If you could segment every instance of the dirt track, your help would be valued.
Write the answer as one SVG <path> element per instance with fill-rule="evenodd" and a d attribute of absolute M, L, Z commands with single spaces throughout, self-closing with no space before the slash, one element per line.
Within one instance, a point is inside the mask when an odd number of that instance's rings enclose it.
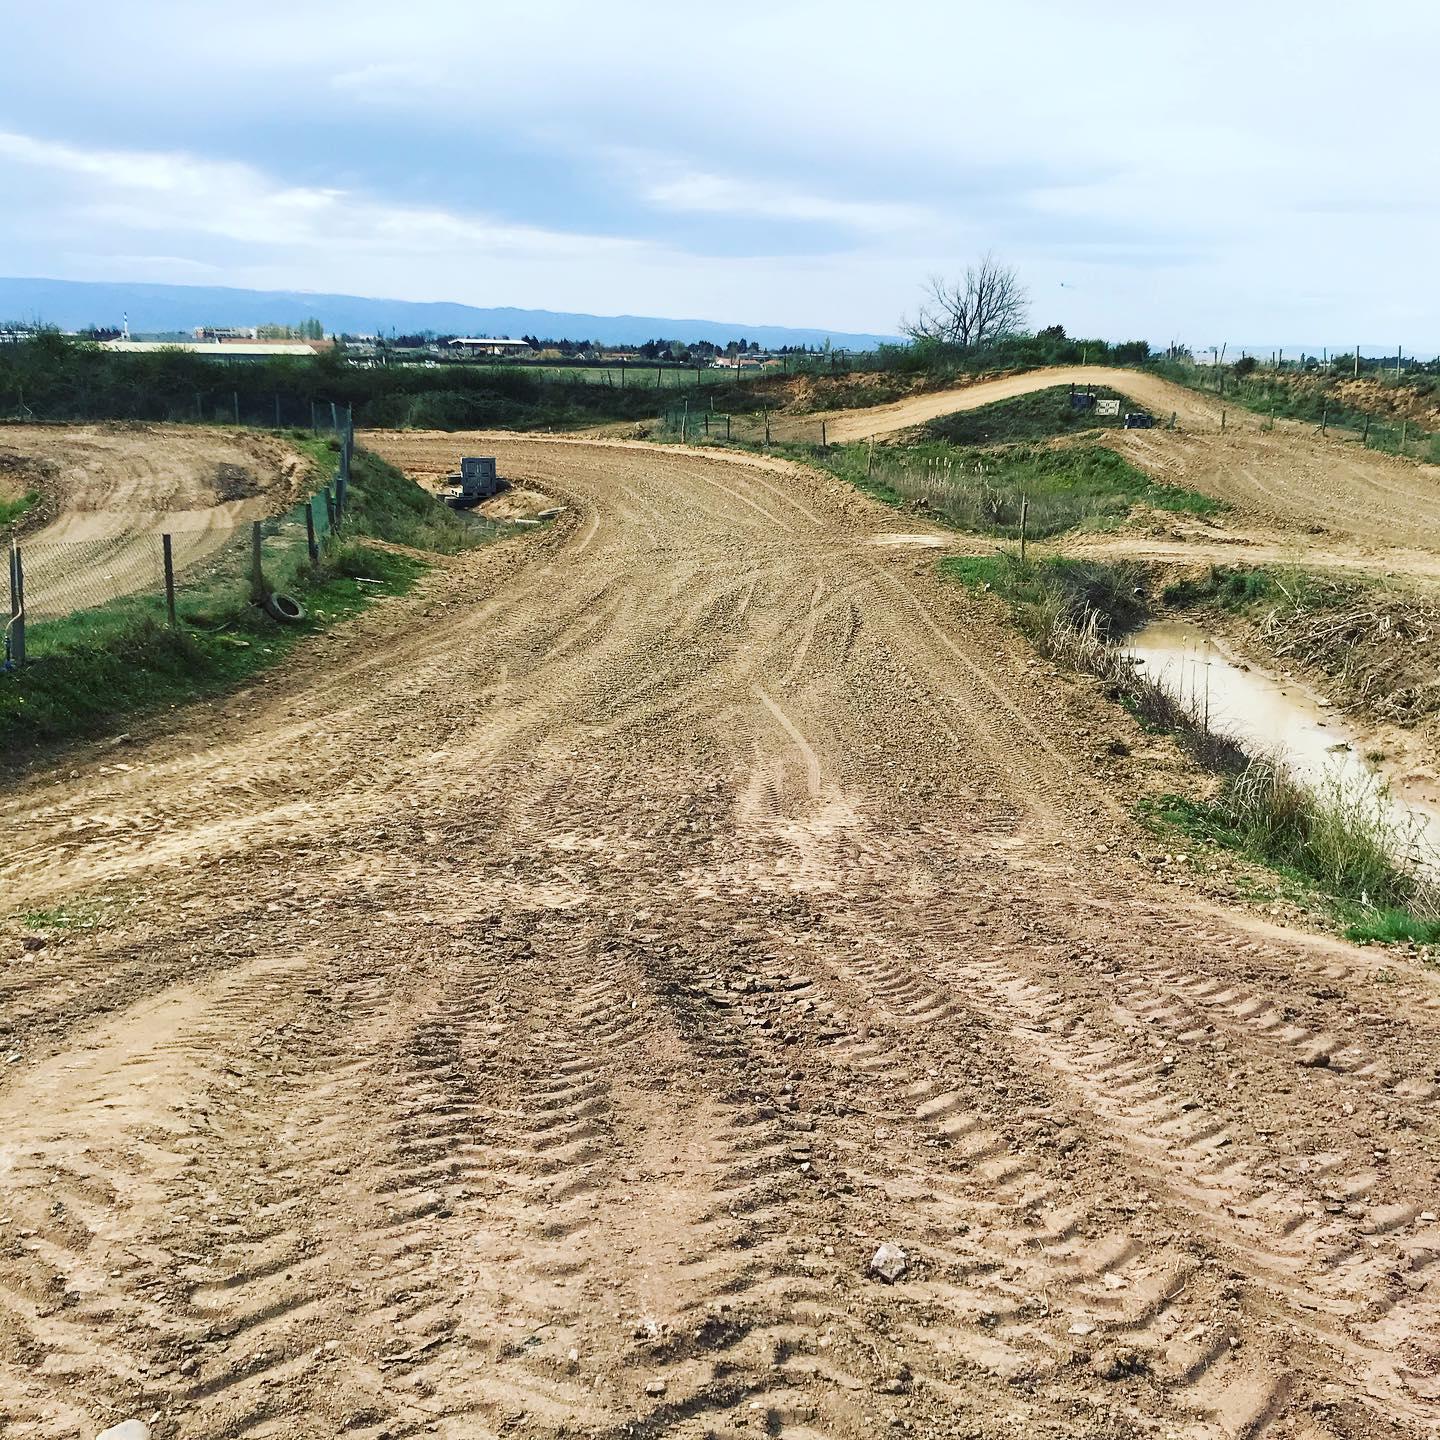
<path fill-rule="evenodd" d="M 25 535 L 27 609 L 34 619 L 48 618 L 153 584 L 160 571 L 159 535 L 171 532 L 176 566 L 182 571 L 229 540 L 243 521 L 268 514 L 289 497 L 304 466 L 300 457 L 269 436 L 203 427 L 118 424 L 114 425 L 0 427 L 0 469 L 41 490 L 42 524 Z"/>
<path fill-rule="evenodd" d="M 24 782 L 4 801 L 11 897 L 104 922 L 10 957 L 1 974 L 0 1432 L 65 1437 L 139 1414 L 165 1436 L 667 1436 L 1422 1437 L 1440 1405 L 1438 988 L 1400 961 L 1278 931 L 1214 905 L 1185 863 L 1159 866 L 1125 815 L 1128 766 L 1107 741 L 1147 744 L 1103 698 L 1054 676 L 976 602 L 938 587 L 929 556 L 869 541 L 910 526 L 810 472 L 628 446 L 501 438 L 502 469 L 571 505 L 553 530 L 460 560 L 410 600 L 388 602 L 250 692 Z M 389 436 L 376 448 L 422 470 L 478 438 Z M 892 1286 L 866 1275 L 880 1241 L 905 1247 L 910 1269 Z"/>
<path fill-rule="evenodd" d="M 1179 429 L 1106 432 L 1107 442 L 1157 478 L 1227 501 L 1241 512 L 1270 521 L 1387 546 L 1440 550 L 1440 466 L 1421 466 L 1361 448 L 1354 440 L 1318 434 L 1315 426 L 1281 420 L 1269 432 L 1261 416 L 1229 407 L 1221 434 L 1221 401 L 1133 369 L 1092 366 L 1038 370 L 946 391 L 927 393 L 882 406 L 774 421 L 771 428 L 777 439 L 793 433 L 811 439 L 823 417 L 829 441 L 839 443 L 889 435 L 947 415 L 1056 385 L 1106 385 L 1131 397 L 1165 421 L 1175 412 Z"/>

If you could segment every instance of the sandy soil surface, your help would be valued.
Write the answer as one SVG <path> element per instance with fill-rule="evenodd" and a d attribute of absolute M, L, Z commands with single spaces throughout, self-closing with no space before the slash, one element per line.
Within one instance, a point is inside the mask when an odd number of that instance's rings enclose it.
<path fill-rule="evenodd" d="M 302 458 L 274 438 L 249 432 L 198 427 L 118 425 L 0 427 L 0 469 L 24 476 L 42 491 L 41 524 L 25 536 L 27 610 L 36 620 L 65 614 L 80 604 L 95 604 L 151 584 L 160 570 L 159 535 L 171 532 L 176 566 L 181 571 L 226 543 L 239 523 L 284 509 L 294 498 L 305 467 Z"/>
<path fill-rule="evenodd" d="M 547 530 L 470 555 L 306 650 L 252 689 L 22 777 L 4 798 L 6 894 L 41 916 L 7 925 L 0 976 L 0 1430 L 12 1437 L 70 1437 L 136 1415 L 169 1437 L 824 1436 L 1373 1440 L 1432 1435 L 1440 1392 L 1440 987 L 1405 961 L 1287 932 L 1223 906 L 1208 871 L 1164 854 L 1129 821 L 1128 798 L 1165 755 L 1093 686 L 1060 678 L 972 597 L 938 585 L 932 551 L 870 542 L 916 528 L 819 474 L 740 458 L 489 436 L 507 474 L 570 507 Z M 436 440 L 395 434 L 381 448 L 423 470 Z M 905 1251 L 893 1284 L 870 1271 L 882 1243 Z"/>

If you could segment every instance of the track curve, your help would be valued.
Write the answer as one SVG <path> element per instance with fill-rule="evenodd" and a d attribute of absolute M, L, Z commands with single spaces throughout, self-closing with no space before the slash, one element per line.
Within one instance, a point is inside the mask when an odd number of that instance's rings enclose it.
<path fill-rule="evenodd" d="M 1099 437 L 1160 481 L 1186 487 L 1225 501 L 1241 512 L 1308 533 L 1353 537 L 1384 548 L 1440 550 L 1440 469 L 1369 450 L 1335 432 L 1322 436 L 1314 425 L 1263 418 L 1146 372 L 1121 367 L 1083 366 L 1040 369 L 933 392 L 877 407 L 819 413 L 782 423 L 809 436 L 823 418 L 832 444 L 893 435 L 944 416 L 1059 385 L 1105 385 L 1130 397 L 1164 423 L 1174 413 L 1178 429 L 1097 432 Z M 772 427 L 777 435 L 788 433 L 777 421 Z"/>

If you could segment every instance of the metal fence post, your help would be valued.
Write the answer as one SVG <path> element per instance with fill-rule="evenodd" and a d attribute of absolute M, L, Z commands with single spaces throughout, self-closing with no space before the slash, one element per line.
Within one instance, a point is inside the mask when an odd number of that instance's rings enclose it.
<path fill-rule="evenodd" d="M 348 451 L 342 443 L 336 482 L 336 514 L 337 524 L 343 525 L 348 504 L 349 458 Z"/>
<path fill-rule="evenodd" d="M 171 534 L 165 533 L 162 537 L 162 545 L 166 599 L 169 623 L 172 628 L 177 627 L 172 540 Z"/>
<path fill-rule="evenodd" d="M 23 568 L 20 547 L 12 541 L 10 559 L 11 612 L 10 641 L 10 653 L 13 664 L 18 667 L 25 665 L 25 626 Z"/>
<path fill-rule="evenodd" d="M 252 522 L 252 586 L 253 598 L 258 602 L 264 600 L 264 585 L 262 561 L 262 524 L 259 520 Z"/>
<path fill-rule="evenodd" d="M 233 390 L 232 395 L 234 422 L 237 427 L 240 425 L 240 416 L 238 396 L 238 390 Z"/>
<path fill-rule="evenodd" d="M 312 564 L 318 562 L 319 554 L 314 519 L 314 496 L 307 499 L 305 510 L 305 518 L 308 554 Z"/>

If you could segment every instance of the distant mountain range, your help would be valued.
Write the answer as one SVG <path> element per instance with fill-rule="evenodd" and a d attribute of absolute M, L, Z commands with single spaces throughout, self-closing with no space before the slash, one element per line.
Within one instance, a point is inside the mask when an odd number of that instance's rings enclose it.
<path fill-rule="evenodd" d="M 485 308 L 450 302 L 418 302 L 299 291 L 263 291 L 223 287 L 129 283 L 108 283 L 0 277 L 0 328 L 10 322 L 45 323 L 66 330 L 118 326 L 127 312 L 131 334 L 188 332 L 197 326 L 294 325 L 318 317 L 328 333 L 377 334 L 431 332 L 462 335 L 586 339 L 613 344 L 633 344 L 656 338 L 722 343 L 743 337 L 766 347 L 823 345 L 827 339 L 836 348 L 867 349 L 896 337 L 828 330 L 721 321 L 640 316 L 607 316 L 505 307 Z"/>

